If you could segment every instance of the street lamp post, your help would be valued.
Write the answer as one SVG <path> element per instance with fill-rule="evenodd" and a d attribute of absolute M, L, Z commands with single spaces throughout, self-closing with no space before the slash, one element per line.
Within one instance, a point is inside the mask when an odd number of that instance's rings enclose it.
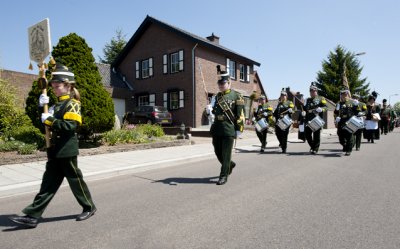
<path fill-rule="evenodd" d="M 396 96 L 400 95 L 396 93 L 396 94 L 389 95 L 389 106 L 391 103 L 391 96 Z"/>

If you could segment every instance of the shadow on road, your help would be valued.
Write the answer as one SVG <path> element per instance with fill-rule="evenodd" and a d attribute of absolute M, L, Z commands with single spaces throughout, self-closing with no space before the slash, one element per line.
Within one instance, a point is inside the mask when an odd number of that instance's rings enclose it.
<path fill-rule="evenodd" d="M 215 181 L 220 177 L 216 176 L 215 177 L 195 178 L 179 177 L 165 178 L 167 179 L 157 180 L 152 183 L 162 183 L 175 186 L 179 184 L 214 184 L 218 181 Z"/>

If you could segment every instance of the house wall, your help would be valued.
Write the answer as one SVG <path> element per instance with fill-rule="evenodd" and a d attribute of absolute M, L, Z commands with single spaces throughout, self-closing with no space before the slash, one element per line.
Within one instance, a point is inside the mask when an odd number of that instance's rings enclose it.
<path fill-rule="evenodd" d="M 175 89 L 184 91 L 184 108 L 171 111 L 174 120 L 178 125 L 182 122 L 188 125 L 192 126 L 192 87 L 191 51 L 193 46 L 181 37 L 156 25 L 152 24 L 141 37 L 134 47 L 127 55 L 120 65 L 119 69 L 124 74 L 128 81 L 133 82 L 134 88 L 135 96 L 145 93 L 151 94 L 155 94 L 156 100 L 155 105 L 163 105 L 163 93 Z M 184 68 L 182 72 L 171 74 L 163 74 L 163 54 L 177 52 L 180 50 L 184 50 Z M 145 79 L 135 79 L 135 62 L 149 58 L 153 58 L 153 77 Z M 137 104 L 136 98 L 133 104 Z"/>
<path fill-rule="evenodd" d="M 7 70 L 0 70 L 0 78 L 6 81 L 15 87 L 16 92 L 17 96 L 16 100 L 16 104 L 22 108 L 25 108 L 25 103 L 28 96 L 30 90 L 31 90 L 33 82 L 38 79 L 38 75 L 33 74 L 29 74 Z"/>

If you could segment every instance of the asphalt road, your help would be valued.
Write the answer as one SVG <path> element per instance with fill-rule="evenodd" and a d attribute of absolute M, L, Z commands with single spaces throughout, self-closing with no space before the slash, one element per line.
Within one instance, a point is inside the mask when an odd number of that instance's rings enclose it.
<path fill-rule="evenodd" d="M 338 248 L 387 249 L 400 247 L 400 169 L 399 162 L 400 129 L 394 131 L 374 144 L 363 143 L 360 151 L 354 151 L 350 157 L 343 156 L 337 137 L 333 136 L 324 138 L 318 155 L 309 155 L 307 143 L 288 143 L 288 154 L 281 154 L 278 147 L 268 147 L 265 153 L 260 155 L 258 146 L 250 146 L 235 153 L 233 157 L 238 164 L 226 185 L 222 186 L 215 185 L 219 171 L 219 165 L 214 157 L 199 162 L 140 172 L 118 177 L 89 182 L 89 186 L 99 211 L 87 221 L 76 222 L 75 217 L 81 210 L 68 188 L 62 188 L 46 210 L 42 221 L 36 229 L 20 229 L 7 220 L 10 215 L 17 213 L 33 199 L 35 193 L 0 199 L 0 248 L 154 248 Z"/>

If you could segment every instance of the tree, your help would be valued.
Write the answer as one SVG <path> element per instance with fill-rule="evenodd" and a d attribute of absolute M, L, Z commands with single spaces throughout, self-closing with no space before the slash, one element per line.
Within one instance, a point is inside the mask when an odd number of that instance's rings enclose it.
<path fill-rule="evenodd" d="M 67 66 L 75 75 L 76 87 L 79 91 L 81 96 L 81 110 L 83 123 L 79 132 L 82 135 L 86 138 L 94 133 L 100 133 L 108 131 L 112 129 L 114 125 L 114 105 L 109 93 L 105 89 L 101 82 L 101 77 L 99 73 L 92 54 L 92 50 L 87 44 L 84 39 L 74 33 L 72 33 L 60 39 L 58 44 L 53 48 L 52 55 L 55 60 Z M 40 93 L 37 84 L 34 83 L 28 98 L 26 110 L 29 111 L 37 110 L 37 103 Z M 40 114 L 37 113 L 35 117 L 36 121 Z M 50 105 L 53 103 L 51 99 Z"/>
<path fill-rule="evenodd" d="M 360 79 L 362 68 L 356 57 L 356 54 L 345 50 L 342 46 L 338 45 L 334 52 L 330 52 L 327 60 L 322 61 L 322 71 L 317 72 L 317 86 L 319 89 L 319 95 L 323 96 L 335 102 L 339 101 L 340 95 L 340 90 L 344 84 L 344 79 L 347 78 L 350 92 L 353 93 L 358 92 L 362 98 L 366 98 L 369 94 L 369 83 L 366 83 L 367 78 Z"/>
<path fill-rule="evenodd" d="M 123 49 L 125 46 L 127 42 L 125 39 L 126 35 L 122 34 L 122 30 L 118 29 L 117 31 L 116 29 L 116 37 L 113 37 L 110 42 L 106 44 L 104 50 L 103 48 L 104 58 L 99 57 L 101 63 L 112 64 L 113 62 Z"/>
<path fill-rule="evenodd" d="M 400 114 L 400 102 L 396 102 L 393 106 L 393 108 L 399 118 Z"/>

